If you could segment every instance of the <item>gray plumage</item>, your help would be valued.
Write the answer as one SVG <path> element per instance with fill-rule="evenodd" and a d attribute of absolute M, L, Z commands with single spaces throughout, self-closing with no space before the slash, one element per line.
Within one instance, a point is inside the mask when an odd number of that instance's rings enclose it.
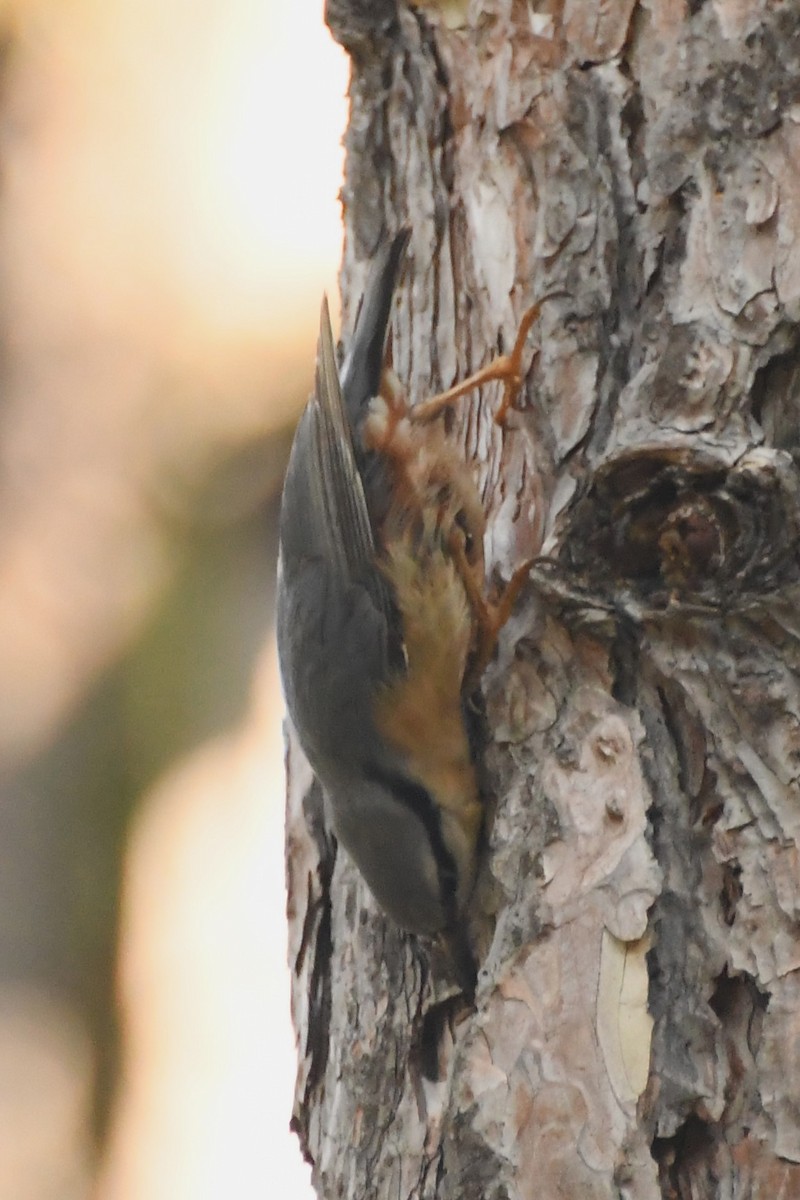
<path fill-rule="evenodd" d="M 401 926 L 422 933 L 436 933 L 455 918 L 456 868 L 443 838 L 440 815 L 432 798 L 378 731 L 374 719 L 375 698 L 403 661 L 396 612 L 385 574 L 378 568 L 375 523 L 363 479 L 369 473 L 372 493 L 387 486 L 378 461 L 363 452 L 359 427 L 380 384 L 387 325 L 396 278 L 408 238 L 404 232 L 382 246 L 373 264 L 351 346 L 340 374 L 337 369 L 327 304 L 323 302 L 315 390 L 298 424 L 285 481 L 281 514 L 277 622 L 279 659 L 287 707 L 303 748 L 326 793 L 336 834 L 350 853 L 380 904 Z"/>

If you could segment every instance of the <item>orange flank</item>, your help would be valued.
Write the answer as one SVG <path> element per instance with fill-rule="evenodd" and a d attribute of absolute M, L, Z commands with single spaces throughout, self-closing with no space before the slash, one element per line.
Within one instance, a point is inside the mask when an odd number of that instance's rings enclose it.
<path fill-rule="evenodd" d="M 412 767 L 419 780 L 456 819 L 473 846 L 482 820 L 478 791 L 462 710 L 462 688 L 472 641 L 473 630 L 472 613 L 458 569 L 439 544 L 434 530 L 422 530 L 423 545 L 415 544 L 411 530 L 391 546 L 385 568 L 400 606 L 407 668 L 385 687 L 377 702 L 377 720 L 382 733 Z"/>

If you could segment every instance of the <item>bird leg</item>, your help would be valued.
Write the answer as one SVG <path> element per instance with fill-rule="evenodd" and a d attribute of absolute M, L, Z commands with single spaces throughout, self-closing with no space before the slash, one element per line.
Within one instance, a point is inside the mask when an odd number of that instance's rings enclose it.
<path fill-rule="evenodd" d="M 476 628 L 475 644 L 464 688 L 467 694 L 475 688 L 493 656 L 501 631 L 510 618 L 515 604 L 527 581 L 534 559 L 527 560 L 515 570 L 509 582 L 501 590 L 496 600 L 489 600 L 485 597 L 467 557 L 463 535 L 460 530 L 454 530 L 450 536 L 448 547 L 463 584 L 468 601 L 472 609 Z"/>
<path fill-rule="evenodd" d="M 524 380 L 522 369 L 522 357 L 527 336 L 540 311 L 542 300 L 528 308 L 523 315 L 511 353 L 498 356 L 463 381 L 409 409 L 408 414 L 410 420 L 423 423 L 433 420 L 456 400 L 468 392 L 482 386 L 487 382 L 501 380 L 504 385 L 503 399 L 494 419 L 497 424 L 504 424 L 509 408 L 513 407 Z"/>

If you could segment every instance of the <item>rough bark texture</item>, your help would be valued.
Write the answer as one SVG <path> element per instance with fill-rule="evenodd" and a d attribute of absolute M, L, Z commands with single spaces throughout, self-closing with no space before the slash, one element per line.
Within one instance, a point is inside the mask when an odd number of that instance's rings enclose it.
<path fill-rule="evenodd" d="M 461 407 L 452 430 L 480 478 L 490 520 L 486 561 L 502 579 L 527 555 L 543 556 L 484 680 L 485 743 L 480 749 L 488 822 L 472 922 L 482 966 L 474 1012 L 460 1004 L 424 951 L 384 920 L 326 828 L 320 796 L 295 748 L 289 745 L 289 883 L 294 1006 L 300 1053 L 295 1123 L 323 1197 L 762 1198 L 800 1196 L 800 787 L 800 648 L 797 455 L 800 409 L 800 4 L 749 0 L 549 0 L 411 6 L 328 0 L 328 22 L 353 59 L 346 187 L 345 340 L 369 257 L 384 226 L 412 225 L 412 246 L 394 318 L 394 366 L 414 399 L 449 384 L 509 345 L 524 307 L 546 295 L 520 410 L 503 430 L 492 424 L 493 388 Z"/>

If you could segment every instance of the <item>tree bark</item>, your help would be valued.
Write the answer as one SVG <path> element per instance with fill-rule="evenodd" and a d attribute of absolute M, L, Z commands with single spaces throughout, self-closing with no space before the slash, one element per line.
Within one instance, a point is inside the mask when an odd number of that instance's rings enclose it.
<path fill-rule="evenodd" d="M 288 868 L 293 1004 L 300 1058 L 294 1122 L 321 1196 L 499 1198 L 787 1197 L 800 1195 L 800 786 L 797 431 L 800 424 L 800 4 L 747 0 L 571 0 L 430 4 L 328 0 L 328 23 L 353 58 L 345 188 L 344 342 L 380 231 L 408 222 L 414 235 L 393 318 L 393 364 L 413 401 L 451 384 L 511 345 L 523 309 L 545 296 L 520 408 L 501 430 L 491 420 L 500 393 L 491 387 L 459 408 L 451 431 L 479 478 L 488 514 L 487 573 L 495 584 L 529 555 L 540 558 L 483 682 L 485 741 L 480 756 L 487 828 L 470 922 L 481 968 L 474 1010 L 462 1005 L 436 962 L 384 918 L 327 830 L 321 796 L 292 741 L 288 748 Z"/>

